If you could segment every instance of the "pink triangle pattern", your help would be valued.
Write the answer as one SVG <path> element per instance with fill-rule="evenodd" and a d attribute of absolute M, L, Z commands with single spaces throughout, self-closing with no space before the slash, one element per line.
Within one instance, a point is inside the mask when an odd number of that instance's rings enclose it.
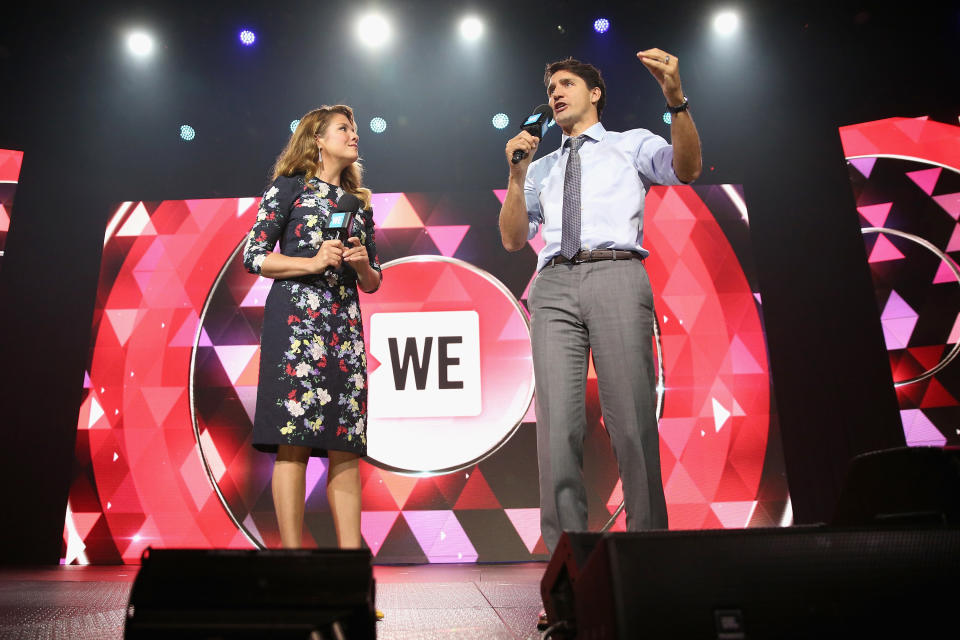
<path fill-rule="evenodd" d="M 213 489 L 202 463 L 198 449 L 194 446 L 184 460 L 179 469 L 180 475 L 185 484 L 197 510 L 201 511 L 206 501 L 213 493 Z"/>
<path fill-rule="evenodd" d="M 0 232 L 9 230 L 10 218 L 8 213 L 4 206 L 0 203 Z"/>
<path fill-rule="evenodd" d="M 250 289 L 239 306 L 243 307 L 262 307 L 265 302 L 273 283 L 273 280 L 260 276 L 254 285 Z"/>
<path fill-rule="evenodd" d="M 146 294 L 151 280 L 155 274 L 155 272 L 151 270 L 146 271 L 134 271 L 133 276 L 142 294 Z"/>
<path fill-rule="evenodd" d="M 135 564 L 139 563 L 143 550 L 148 546 L 158 546 L 164 539 L 160 532 L 152 515 L 148 515 L 140 528 L 130 539 L 132 542 L 122 554 L 123 561 L 127 564 Z"/>
<path fill-rule="evenodd" d="M 946 283 L 957 283 L 957 278 L 946 261 L 942 261 L 933 280 L 933 284 Z"/>
<path fill-rule="evenodd" d="M 378 553 L 394 524 L 400 512 L 398 511 L 363 511 L 361 514 L 361 532 L 364 539 L 374 556 Z"/>
<path fill-rule="evenodd" d="M 74 512 L 71 515 L 78 535 L 81 539 L 85 539 L 102 515 L 101 512 L 80 513 Z"/>
<path fill-rule="evenodd" d="M 906 175 L 924 191 L 927 195 L 931 195 L 942 170 L 941 166 L 936 168 L 920 170 L 906 173 Z"/>
<path fill-rule="evenodd" d="M 452 510 L 426 511 L 405 511 L 403 515 L 421 548 L 431 563 L 455 563 L 476 561 L 478 555 Z"/>
<path fill-rule="evenodd" d="M 537 276 L 537 272 L 534 272 L 531 277 L 523 293 L 520 298 L 522 300 L 527 300 L 529 297 L 529 293 L 532 286 Z"/>
<path fill-rule="evenodd" d="M 253 386 L 239 385 L 233 387 L 236 391 L 239 399 L 251 423 L 254 423 L 255 413 L 255 409 L 257 393 L 257 387 Z"/>
<path fill-rule="evenodd" d="M 246 368 L 254 354 L 259 349 L 259 345 L 217 345 L 214 348 L 231 382 L 235 384 L 240 376 Z"/>
<path fill-rule="evenodd" d="M 396 193 L 374 193 L 371 197 L 371 206 L 373 210 L 375 225 L 379 227 L 386 220 L 394 206 L 403 194 L 396 191 Z"/>
<path fill-rule="evenodd" d="M 134 273 L 144 271 L 152 271 L 156 270 L 161 259 L 164 257 L 165 251 L 163 243 L 159 238 L 153 240 L 149 248 L 144 254 L 133 269 Z"/>
<path fill-rule="evenodd" d="M 21 170 L 24 153 L 23 151 L 4 149 L 0 149 L 0 180 L 7 182 L 17 182 Z"/>
<path fill-rule="evenodd" d="M 925 445 L 942 446 L 946 443 L 946 439 L 943 435 L 921 410 L 917 409 L 901 410 L 901 417 L 906 441 L 908 446 L 921 446 Z"/>
<path fill-rule="evenodd" d="M 906 348 L 913 330 L 917 322 L 917 318 L 891 318 L 887 319 L 882 319 L 882 326 L 886 345 L 888 350 L 894 350 Z"/>
<path fill-rule="evenodd" d="M 192 347 L 199 321 L 199 318 L 195 312 L 191 310 L 190 314 L 170 341 L 168 346 L 173 347 Z"/>
<path fill-rule="evenodd" d="M 533 553 L 541 535 L 540 528 L 540 508 L 518 508 L 504 510 L 508 518 L 529 552 Z"/>
<path fill-rule="evenodd" d="M 134 328 L 138 312 L 138 309 L 107 309 L 105 312 L 116 335 L 120 344 L 123 345 L 127 342 Z"/>
<path fill-rule="evenodd" d="M 924 126 L 925 117 L 921 118 L 906 118 L 898 119 L 895 126 L 906 135 L 914 142 L 918 142 L 926 129 Z"/>
<path fill-rule="evenodd" d="M 884 319 L 907 318 L 917 319 L 918 315 L 895 290 L 892 290 L 880 318 Z"/>
<path fill-rule="evenodd" d="M 747 415 L 743 408 L 740 405 L 734 397 L 733 400 L 733 405 L 732 414 L 733 416 L 742 417 Z"/>
<path fill-rule="evenodd" d="M 327 469 L 326 458 L 315 457 L 311 457 L 308 462 L 306 473 L 306 491 L 305 495 L 310 496 L 322 478 L 326 477 Z"/>
<path fill-rule="evenodd" d="M 660 436 L 663 442 L 668 448 L 675 458 L 679 459 L 681 456 L 693 431 L 697 421 L 696 417 L 665 418 L 660 419 Z"/>
<path fill-rule="evenodd" d="M 200 436 L 200 445 L 207 464 L 216 481 L 219 482 L 226 471 L 226 468 L 208 429 L 205 429 Z"/>
<path fill-rule="evenodd" d="M 869 257 L 868 262 L 872 263 L 905 258 L 904 256 L 883 234 L 879 234 L 873 249 Z"/>
<path fill-rule="evenodd" d="M 77 426 L 78 429 L 90 429 L 93 424 L 103 415 L 102 409 L 97 402 L 95 396 L 92 392 L 81 405 Z"/>
<path fill-rule="evenodd" d="M 710 504 L 711 509 L 723 525 L 724 528 L 745 528 L 757 504 L 757 501 L 737 501 L 735 502 L 714 502 Z"/>
<path fill-rule="evenodd" d="M 141 391 L 144 400 L 157 426 L 162 425 L 169 415 L 172 409 L 180 398 L 184 391 L 182 387 L 146 387 L 141 387 Z"/>
<path fill-rule="evenodd" d="M 505 200 L 507 189 L 494 189 L 493 192 L 502 205 Z"/>
<path fill-rule="evenodd" d="M 426 231 L 438 248 L 443 256 L 452 258 L 470 227 L 469 225 L 452 225 L 450 226 L 427 226 Z"/>
<path fill-rule="evenodd" d="M 947 252 L 955 252 L 960 251 L 960 225 L 957 225 L 954 230 L 948 243 L 946 249 Z"/>
<path fill-rule="evenodd" d="M 765 372 L 744 344 L 739 336 L 735 336 L 730 346 L 733 372 L 739 374 L 761 374 Z"/>
<path fill-rule="evenodd" d="M 253 536 L 262 541 L 264 538 L 260 532 L 252 515 L 248 515 L 243 521 L 243 525 Z"/>
<path fill-rule="evenodd" d="M 860 158 L 853 158 L 849 160 L 852 165 L 866 178 L 869 178 L 877 158 L 875 157 L 864 157 Z"/>
<path fill-rule="evenodd" d="M 954 344 L 960 341 L 960 314 L 958 314 L 954 325 L 947 340 L 947 344 Z"/>
<path fill-rule="evenodd" d="M 892 206 L 892 202 L 856 207 L 858 211 L 873 227 L 883 227 Z"/>
<path fill-rule="evenodd" d="M 158 235 L 150 220 L 150 218 L 142 202 L 139 202 L 118 232 L 116 232 L 116 236 L 135 236 Z"/>
<path fill-rule="evenodd" d="M 954 220 L 960 219 L 960 192 L 947 194 L 936 196 L 932 196 L 932 199 L 937 202 L 939 206 L 943 208 Z"/>
<path fill-rule="evenodd" d="M 691 477 L 681 464 L 676 464 L 669 480 L 666 482 L 664 487 L 668 502 L 689 504 L 694 503 L 702 503 L 706 501 L 699 489 L 697 484 Z"/>
<path fill-rule="evenodd" d="M 529 328 L 520 313 L 511 313 L 504 326 L 498 338 L 498 341 L 505 341 L 520 340 L 529 342 L 530 338 Z"/>

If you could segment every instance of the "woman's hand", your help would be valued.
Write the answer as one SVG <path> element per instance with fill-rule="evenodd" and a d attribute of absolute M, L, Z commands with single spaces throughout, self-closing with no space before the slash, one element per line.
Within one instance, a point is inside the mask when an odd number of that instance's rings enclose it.
<path fill-rule="evenodd" d="M 369 270 L 369 258 L 366 246 L 362 244 L 358 237 L 351 237 L 347 240 L 352 246 L 348 247 L 343 253 L 343 261 L 349 266 L 359 273 L 365 272 L 365 268 Z"/>
<path fill-rule="evenodd" d="M 340 267 L 344 258 L 344 245 L 339 239 L 327 240 L 322 243 L 317 253 L 313 259 L 316 270 L 315 273 L 322 273 L 329 267 L 336 268 Z"/>

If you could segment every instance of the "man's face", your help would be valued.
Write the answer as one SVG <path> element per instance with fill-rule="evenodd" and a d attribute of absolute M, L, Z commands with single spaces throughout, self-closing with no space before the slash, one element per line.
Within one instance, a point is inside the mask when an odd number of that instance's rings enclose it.
<path fill-rule="evenodd" d="M 600 94 L 600 88 L 588 89 L 584 80 L 572 72 L 565 70 L 559 70 L 551 76 L 547 89 L 549 104 L 553 110 L 555 120 L 561 128 L 565 128 L 586 118 L 594 115 L 595 105 L 599 100 Z"/>

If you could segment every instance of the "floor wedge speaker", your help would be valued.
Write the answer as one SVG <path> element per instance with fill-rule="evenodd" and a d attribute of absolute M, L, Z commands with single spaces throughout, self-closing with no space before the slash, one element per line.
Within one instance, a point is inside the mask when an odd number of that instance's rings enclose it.
<path fill-rule="evenodd" d="M 960 449 L 936 447 L 903 447 L 860 454 L 851 460 L 839 497 L 832 525 L 848 525 L 900 523 L 907 524 L 943 524 L 960 525 Z"/>
<path fill-rule="evenodd" d="M 141 567 L 132 588 L 126 617 L 125 638 L 292 638 L 365 640 L 375 638 L 374 584 L 370 551 L 366 550 L 184 550 L 148 548 L 143 554 Z"/>
<path fill-rule="evenodd" d="M 549 621 L 557 630 L 551 637 L 599 640 L 656 638 L 729 640 L 917 637 L 939 637 L 942 629 L 956 629 L 954 612 L 960 595 L 960 527 L 907 528 L 894 526 L 845 528 L 806 526 L 771 529 L 642 532 L 605 534 L 597 542 L 572 585 L 573 618 L 555 617 Z M 558 610 L 546 601 L 556 585 L 541 584 L 547 611 Z"/>
<path fill-rule="evenodd" d="M 541 582 L 541 595 L 548 621 L 570 620 L 575 616 L 574 587 L 591 552 L 604 535 L 600 533 L 582 532 L 564 532 L 548 564 Z"/>

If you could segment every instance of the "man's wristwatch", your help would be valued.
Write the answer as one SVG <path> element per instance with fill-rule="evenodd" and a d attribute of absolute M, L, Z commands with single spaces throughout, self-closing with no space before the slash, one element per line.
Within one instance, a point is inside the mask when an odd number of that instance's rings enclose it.
<path fill-rule="evenodd" d="M 685 95 L 680 105 L 673 107 L 668 104 L 667 103 L 666 108 L 671 114 L 675 115 L 679 113 L 687 110 L 689 106 L 688 98 Z"/>

